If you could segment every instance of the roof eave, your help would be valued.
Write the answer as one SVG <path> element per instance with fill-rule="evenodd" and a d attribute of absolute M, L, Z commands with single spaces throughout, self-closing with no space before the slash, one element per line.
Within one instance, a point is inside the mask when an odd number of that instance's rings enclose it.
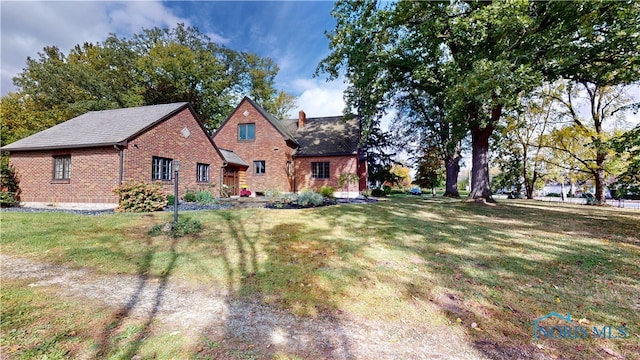
<path fill-rule="evenodd" d="M 99 143 L 78 144 L 70 145 L 62 145 L 34 147 L 24 147 L 10 148 L 8 149 L 4 147 L 0 148 L 1 151 L 10 152 L 38 151 L 61 150 L 81 149 L 102 147 L 121 146 L 126 146 L 128 141 L 124 141 L 117 142 Z"/>
<path fill-rule="evenodd" d="M 354 156 L 358 155 L 358 152 L 337 152 L 333 153 L 327 153 L 307 154 L 296 154 L 296 157 L 322 157 L 343 156 Z"/>

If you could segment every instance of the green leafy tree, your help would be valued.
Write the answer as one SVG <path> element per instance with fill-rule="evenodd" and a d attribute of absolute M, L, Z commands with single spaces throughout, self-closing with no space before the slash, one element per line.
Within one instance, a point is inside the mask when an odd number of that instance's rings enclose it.
<path fill-rule="evenodd" d="M 547 92 L 548 97 L 560 105 L 562 115 L 576 127 L 582 134 L 588 138 L 585 143 L 590 149 L 586 158 L 577 157 L 581 160 L 587 160 L 582 162 L 589 171 L 595 180 L 595 197 L 599 204 L 605 204 L 606 173 L 612 170 L 607 168 L 607 163 L 611 164 L 610 157 L 616 152 L 610 145 L 611 132 L 606 130 L 605 125 L 615 125 L 616 120 L 620 120 L 625 111 L 629 106 L 630 99 L 626 97 L 625 88 L 620 86 L 603 86 L 586 81 L 576 82 L 560 82 L 557 87 Z M 581 106 L 590 109 L 583 115 L 579 110 Z M 577 152 L 571 152 L 577 156 Z"/>
<path fill-rule="evenodd" d="M 337 21 L 336 29 L 329 34 L 331 54 L 320 63 L 317 72 L 326 72 L 332 80 L 344 73 L 351 85 L 346 94 L 348 112 L 356 108 L 367 124 L 376 124 L 383 112 L 394 106 L 394 95 L 413 90 L 397 84 L 408 84 L 398 78 L 408 79 L 419 89 L 437 97 L 429 85 L 435 68 L 445 73 L 445 105 L 447 118 L 465 125 L 472 135 L 472 188 L 470 197 L 491 200 L 489 184 L 489 140 L 505 110 L 516 108 L 520 95 L 532 90 L 545 80 L 552 81 L 561 77 L 593 76 L 619 83 L 634 81 L 638 75 L 637 20 L 640 7 L 637 3 L 565 2 L 478 2 L 464 1 L 442 2 L 393 2 L 382 6 L 375 2 L 337 1 L 332 13 Z M 616 73 L 616 67 L 625 69 Z"/>
<path fill-rule="evenodd" d="M 545 158 L 545 162 L 550 165 L 561 169 L 560 173 L 562 177 L 568 177 L 572 185 L 571 193 L 575 193 L 575 184 L 585 182 L 591 179 L 596 179 L 601 168 L 605 174 L 611 175 L 615 175 L 621 172 L 621 163 L 613 156 L 616 150 L 609 148 L 605 156 L 605 160 L 602 165 L 598 165 L 599 150 L 592 142 L 592 135 L 585 129 L 574 124 L 572 124 L 561 128 L 555 129 L 551 132 L 546 140 L 546 147 L 549 151 Z M 616 135 L 610 132 L 601 133 L 600 140 L 606 142 L 608 142 Z"/>
<path fill-rule="evenodd" d="M 431 165 L 431 158 L 436 155 L 441 161 L 445 170 L 445 191 L 444 196 L 458 198 L 459 194 L 457 185 L 460 166 L 462 147 L 462 140 L 468 132 L 460 124 L 447 119 L 444 106 L 441 98 L 435 98 L 425 93 L 418 95 L 417 90 L 413 92 L 401 94 L 395 99 L 399 112 L 393 126 L 396 130 L 399 141 L 404 149 L 417 155 L 418 169 L 423 168 L 427 163 Z M 429 172 L 421 174 L 430 178 L 441 171 Z"/>
<path fill-rule="evenodd" d="M 425 149 L 422 156 L 418 161 L 416 165 L 416 174 L 413 183 L 423 188 L 431 188 L 433 193 L 435 194 L 434 189 L 442 185 L 445 174 L 443 173 L 444 163 L 439 154 L 437 149 Z"/>
<path fill-rule="evenodd" d="M 8 158 L 4 157 L 0 160 L 0 175 L 1 180 L 0 187 L 0 207 L 11 207 L 19 204 L 21 190 L 19 184 L 19 178 L 13 166 L 9 164 Z"/>
<path fill-rule="evenodd" d="M 129 38 L 121 38 L 112 34 L 102 43 L 77 45 L 66 56 L 55 46 L 46 47 L 36 58 L 28 58 L 25 69 L 13 80 L 21 97 L 29 98 L 29 111 L 48 111 L 58 114 L 65 120 L 89 111 L 184 101 L 190 102 L 208 130 L 213 131 L 228 115 L 243 95 L 251 96 L 273 113 L 284 114 L 294 105 L 292 96 L 274 89 L 274 78 L 278 71 L 276 64 L 269 58 L 261 58 L 254 54 L 237 52 L 214 43 L 196 28 L 179 24 L 174 28 L 159 28 L 145 29 Z"/>
<path fill-rule="evenodd" d="M 546 174 L 541 152 L 544 146 L 545 134 L 551 126 L 552 118 L 557 115 L 551 100 L 537 93 L 525 99 L 520 109 L 511 112 L 505 116 L 498 126 L 495 134 L 497 139 L 494 143 L 493 153 L 495 158 L 494 162 L 501 170 L 500 178 L 493 178 L 493 190 L 514 187 L 519 193 L 523 186 L 528 199 L 533 199 L 534 192 L 540 183 L 542 178 Z"/>
<path fill-rule="evenodd" d="M 2 145 L 8 144 L 57 124 L 68 119 L 69 113 L 60 107 L 47 108 L 40 106 L 30 97 L 21 93 L 10 93 L 0 98 L 0 133 Z"/>
<path fill-rule="evenodd" d="M 391 168 L 390 172 L 395 175 L 398 180 L 396 183 L 397 186 L 403 189 L 409 187 L 412 181 L 410 172 L 412 172 L 410 168 L 404 164 L 400 163 L 395 163 Z"/>
<path fill-rule="evenodd" d="M 612 185 L 616 190 L 616 194 L 619 196 L 623 196 L 629 194 L 640 195 L 640 124 L 633 129 L 628 131 L 612 140 L 612 146 L 618 153 L 622 154 L 626 153 L 628 157 L 628 164 L 622 173 L 617 176 L 616 180 Z"/>
<path fill-rule="evenodd" d="M 391 168 L 395 163 L 397 154 L 394 150 L 393 138 L 389 132 L 382 131 L 378 126 L 371 130 L 369 135 L 366 139 L 364 146 L 366 152 L 368 175 L 368 181 L 375 186 L 378 187 L 387 182 L 394 183 L 398 181 L 397 176 L 391 173 Z"/>

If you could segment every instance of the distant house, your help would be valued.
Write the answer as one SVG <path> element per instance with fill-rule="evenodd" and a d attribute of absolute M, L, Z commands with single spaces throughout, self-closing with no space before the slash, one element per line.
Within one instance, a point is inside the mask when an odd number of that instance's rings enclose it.
<path fill-rule="evenodd" d="M 279 121 L 249 98 L 244 98 L 211 138 L 188 102 L 89 112 L 3 147 L 2 151 L 10 152 L 10 161 L 19 175 L 22 202 L 52 204 L 75 203 L 116 204 L 117 198 L 112 189 L 127 181 L 161 182 L 167 195 L 173 193 L 173 160 L 180 160 L 179 192 L 181 197 L 187 189 L 195 190 L 206 189 L 215 194 L 238 195 L 241 187 L 246 186 L 255 194 L 272 189 L 284 192 L 296 192 L 306 189 L 318 189 L 324 185 L 335 187 L 338 197 L 348 191 L 355 195 L 366 187 L 366 161 L 359 145 L 360 128 L 358 118 L 345 119 L 341 116 L 317 118 L 309 118 L 301 111 L 298 119 Z M 340 188 L 337 181 L 343 173 L 358 174 L 360 182 Z"/>
<path fill-rule="evenodd" d="M 360 124 L 357 118 L 348 119 L 341 116 L 313 118 L 307 118 L 304 112 L 300 111 L 298 119 L 278 120 L 252 100 L 245 97 L 214 134 L 213 139 L 225 156 L 235 160 L 233 164 L 229 163 L 224 169 L 223 182 L 233 195 L 237 195 L 240 188 L 245 185 L 254 192 L 262 193 L 271 189 L 283 192 L 296 192 L 306 189 L 318 190 L 322 185 L 333 186 L 337 191 L 337 195 L 346 195 L 347 191 L 356 194 L 366 187 L 366 160 L 359 146 L 360 136 Z M 345 173 L 356 174 L 360 179 L 358 183 L 340 187 L 338 181 L 340 175 Z"/>
<path fill-rule="evenodd" d="M 117 204 L 117 197 L 112 190 L 122 183 L 131 180 L 162 183 L 166 193 L 173 193 L 172 160 L 181 161 L 179 183 L 181 195 L 188 189 L 207 189 L 217 193 L 218 179 L 223 162 L 221 152 L 217 150 L 189 103 L 174 103 L 170 104 L 90 112 L 3 147 L 2 151 L 10 152 L 10 161 L 17 171 L 20 181 L 22 202 L 53 204 L 70 203 L 90 203 Z"/>

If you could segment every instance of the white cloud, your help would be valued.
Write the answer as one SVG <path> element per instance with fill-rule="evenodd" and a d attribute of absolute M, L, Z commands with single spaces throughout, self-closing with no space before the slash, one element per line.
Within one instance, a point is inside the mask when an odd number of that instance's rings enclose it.
<path fill-rule="evenodd" d="M 112 27 L 116 29 L 120 32 L 124 32 L 130 34 L 139 32 L 142 28 L 163 27 L 173 27 L 178 23 L 185 23 L 185 25 L 190 25 L 188 20 L 176 16 L 159 2 L 149 1 L 132 1 L 113 4 L 111 3 L 107 10 L 109 21 Z"/>
<path fill-rule="evenodd" d="M 159 1 L 98 2 L 86 1 L 60 2 L 38 1 L 34 2 L 2 1 L 0 5 L 1 19 L 1 79 L 0 88 L 2 95 L 15 90 L 11 79 L 24 69 L 27 57 L 36 58 L 45 46 L 56 45 L 65 55 L 73 46 L 87 42 L 101 42 L 112 32 L 124 37 L 139 32 L 142 28 L 163 27 L 173 27 L 178 23 L 190 24 L 189 20 L 175 15 Z M 214 42 L 224 43 L 229 40 L 215 33 L 206 33 Z"/>
<path fill-rule="evenodd" d="M 325 82 L 324 80 L 304 79 L 298 79 L 294 81 L 292 86 L 300 95 L 297 100 L 297 108 L 290 111 L 289 115 L 296 118 L 299 110 L 304 110 L 308 117 L 312 117 L 333 116 L 342 114 L 345 106 L 343 95 L 347 85 L 341 81 Z"/>
<path fill-rule="evenodd" d="M 345 106 L 344 97 L 344 93 L 348 85 L 342 78 L 331 82 L 317 79 L 309 79 L 297 78 L 290 86 L 295 92 L 300 94 L 297 100 L 297 107 L 289 112 L 289 116 L 292 118 L 298 117 L 298 110 L 304 110 L 308 117 L 312 117 L 333 116 L 343 114 Z M 380 126 L 382 130 L 389 130 L 391 123 L 397 114 L 395 110 L 389 110 L 380 120 Z"/>
<path fill-rule="evenodd" d="M 27 57 L 35 57 L 45 46 L 56 45 L 65 53 L 77 43 L 97 41 L 108 34 L 109 28 L 104 8 L 104 3 L 90 2 L 0 2 L 1 10 L 1 31 L 2 95 L 13 90 L 12 78 L 20 72 L 24 66 Z"/>

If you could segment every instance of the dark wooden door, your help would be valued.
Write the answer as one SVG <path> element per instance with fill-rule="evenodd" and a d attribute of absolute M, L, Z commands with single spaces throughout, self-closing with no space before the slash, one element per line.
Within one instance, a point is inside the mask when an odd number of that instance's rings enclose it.
<path fill-rule="evenodd" d="M 237 196 L 239 193 L 239 172 L 237 168 L 233 168 L 227 167 L 224 172 L 223 179 L 223 184 L 226 185 L 226 191 L 229 195 L 233 196 Z"/>

